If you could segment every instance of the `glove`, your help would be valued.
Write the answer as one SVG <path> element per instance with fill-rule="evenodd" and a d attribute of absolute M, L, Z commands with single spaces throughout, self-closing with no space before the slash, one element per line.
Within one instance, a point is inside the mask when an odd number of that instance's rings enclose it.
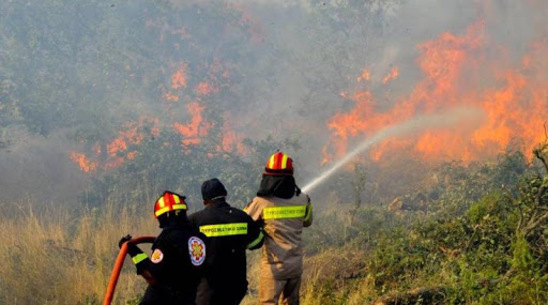
<path fill-rule="evenodd" d="M 127 242 L 132 239 L 132 236 L 128 234 L 128 235 L 125 236 L 121 238 L 118 244 L 119 248 L 121 248 L 123 244 Z"/>

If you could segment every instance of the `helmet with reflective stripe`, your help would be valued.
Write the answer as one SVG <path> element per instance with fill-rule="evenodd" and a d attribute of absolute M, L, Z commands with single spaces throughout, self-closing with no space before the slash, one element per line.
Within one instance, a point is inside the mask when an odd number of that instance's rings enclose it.
<path fill-rule="evenodd" d="M 293 162 L 291 158 L 286 154 L 282 152 L 278 151 L 271 156 L 267 162 L 264 173 L 266 175 L 293 175 Z"/>
<path fill-rule="evenodd" d="M 154 211 L 154 215 L 157 219 L 161 215 L 172 211 L 181 210 L 186 210 L 187 206 L 184 200 L 186 197 L 167 191 L 165 191 L 163 195 L 159 197 L 155 203 Z"/>

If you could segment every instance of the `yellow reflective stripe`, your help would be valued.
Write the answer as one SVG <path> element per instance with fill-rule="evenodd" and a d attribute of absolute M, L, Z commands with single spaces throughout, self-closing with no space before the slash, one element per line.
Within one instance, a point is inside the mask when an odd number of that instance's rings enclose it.
<path fill-rule="evenodd" d="M 217 224 L 200 226 L 200 232 L 201 232 L 208 237 L 230 236 L 237 235 L 243 235 L 247 234 L 247 223 L 231 223 L 229 224 Z"/>
<path fill-rule="evenodd" d="M 186 210 L 187 208 L 185 204 L 174 204 L 173 206 L 173 210 L 179 210 L 181 209 Z"/>
<path fill-rule="evenodd" d="M 159 205 L 161 208 L 165 207 L 165 203 L 163 195 L 158 201 Z"/>
<path fill-rule="evenodd" d="M 132 260 L 135 265 L 146 259 L 147 259 L 147 255 L 145 253 L 142 253 L 138 254 L 136 256 L 132 257 Z"/>
<path fill-rule="evenodd" d="M 281 169 L 285 169 L 287 168 L 287 164 L 288 156 L 285 154 L 283 154 L 282 160 Z"/>
<path fill-rule="evenodd" d="M 169 207 L 165 207 L 156 211 L 155 212 L 155 216 L 161 215 L 162 214 L 168 211 L 169 211 Z"/>
<path fill-rule="evenodd" d="M 308 205 L 308 207 L 306 211 L 306 214 L 304 220 L 305 222 L 310 220 L 312 213 L 312 205 Z"/>
<path fill-rule="evenodd" d="M 176 204 L 172 206 L 172 210 L 186 210 L 187 208 L 185 204 Z M 169 211 L 170 211 L 170 207 L 168 206 L 166 207 L 165 207 L 156 211 L 155 214 L 157 216 Z"/>
<path fill-rule="evenodd" d="M 304 217 L 306 210 L 306 205 L 299 205 L 297 206 L 287 206 L 265 207 L 263 210 L 263 219 L 276 219 L 297 218 Z"/>
<path fill-rule="evenodd" d="M 158 201 L 160 207 L 165 207 L 165 200 L 163 195 Z M 171 196 L 173 197 L 175 204 L 179 204 L 180 202 L 180 197 L 176 195 Z"/>
<path fill-rule="evenodd" d="M 275 154 L 273 154 L 270 158 L 269 163 L 269 167 L 267 168 L 272 168 L 270 169 L 274 168 L 275 158 Z"/>
<path fill-rule="evenodd" d="M 260 233 L 258 237 L 253 241 L 247 245 L 247 249 L 253 248 L 254 247 L 261 242 L 261 241 L 264 237 L 264 235 L 262 231 L 260 231 Z"/>

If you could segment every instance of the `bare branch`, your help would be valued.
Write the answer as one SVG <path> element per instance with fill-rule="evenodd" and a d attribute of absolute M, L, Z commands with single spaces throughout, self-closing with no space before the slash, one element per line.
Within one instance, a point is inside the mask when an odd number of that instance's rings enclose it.
<path fill-rule="evenodd" d="M 517 207 L 519 212 L 519 216 L 518 223 L 516 227 L 516 233 L 518 233 L 521 229 L 522 224 L 524 219 L 523 211 L 520 203 L 511 193 L 504 185 L 502 187 L 503 195 L 512 202 L 513 205 Z"/>
<path fill-rule="evenodd" d="M 526 236 L 541 223 L 548 219 L 548 212 L 546 212 L 536 219 L 536 221 L 531 220 L 528 224 L 524 229 L 524 232 L 525 236 Z"/>
<path fill-rule="evenodd" d="M 548 165 L 545 159 L 542 155 L 542 151 L 546 149 L 546 144 L 543 144 L 541 148 L 540 146 L 539 148 L 534 150 L 534 153 L 538 160 L 539 159 L 542 163 L 547 173 L 548 173 Z"/>

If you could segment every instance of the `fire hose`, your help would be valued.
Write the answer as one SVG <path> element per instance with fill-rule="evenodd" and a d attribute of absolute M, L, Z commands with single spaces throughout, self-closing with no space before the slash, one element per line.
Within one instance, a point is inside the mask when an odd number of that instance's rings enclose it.
<path fill-rule="evenodd" d="M 110 305 L 114 295 L 114 293 L 118 280 L 125 258 L 127 254 L 127 242 L 120 247 L 120 250 L 115 262 L 109 281 L 105 295 L 103 301 L 102 305 Z M 128 241 L 135 244 L 148 243 L 153 243 L 156 237 L 150 236 L 139 236 Z"/>

